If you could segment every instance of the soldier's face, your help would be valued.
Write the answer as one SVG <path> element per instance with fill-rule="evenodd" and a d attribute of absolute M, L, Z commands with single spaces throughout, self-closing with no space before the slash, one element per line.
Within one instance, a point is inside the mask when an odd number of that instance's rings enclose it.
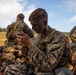
<path fill-rule="evenodd" d="M 21 20 L 19 19 L 21 18 L 17 17 L 17 21 Z"/>
<path fill-rule="evenodd" d="M 44 29 L 44 24 L 43 20 L 40 20 L 36 21 L 31 21 L 32 26 L 32 30 L 33 29 L 38 33 L 42 33 Z"/>

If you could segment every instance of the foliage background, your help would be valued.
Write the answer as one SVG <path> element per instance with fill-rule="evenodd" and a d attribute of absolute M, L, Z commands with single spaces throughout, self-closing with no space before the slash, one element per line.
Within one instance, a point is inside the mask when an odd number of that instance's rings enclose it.
<path fill-rule="evenodd" d="M 0 33 L 0 46 L 4 45 L 5 44 L 6 36 L 6 30 L 1 30 Z M 67 32 L 62 32 L 64 35 L 69 36 L 69 33 Z M 33 33 L 36 34 L 36 32 Z"/>
<path fill-rule="evenodd" d="M 0 32 L 0 46 L 4 45 L 6 38 L 6 32 Z"/>

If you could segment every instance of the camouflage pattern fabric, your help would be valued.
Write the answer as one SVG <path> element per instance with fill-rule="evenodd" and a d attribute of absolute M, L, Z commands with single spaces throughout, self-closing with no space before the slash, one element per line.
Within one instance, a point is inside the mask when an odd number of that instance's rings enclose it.
<path fill-rule="evenodd" d="M 73 53 L 76 52 L 76 43 L 71 42 L 71 44 L 70 45 Z"/>
<path fill-rule="evenodd" d="M 59 32 L 55 30 L 54 31 L 56 32 L 53 33 L 53 29 L 49 27 L 48 32 L 47 30 L 48 34 L 47 32 L 47 37 L 45 38 L 41 36 L 43 35 L 40 35 L 37 39 L 35 43 L 37 44 L 32 46 L 31 47 L 28 53 L 29 58 L 31 63 L 35 64 L 36 67 L 35 70 L 36 73 L 41 72 L 49 72 L 53 71 L 57 68 L 64 67 L 65 66 L 66 67 L 69 61 L 68 60 L 68 50 L 69 48 L 67 46 L 66 37 L 62 34 Z"/>
<path fill-rule="evenodd" d="M 11 65 L 7 65 L 5 68 L 4 73 L 6 75 L 34 75 L 34 67 L 31 66 L 33 65 L 27 64 L 28 65 L 22 64 L 9 64 Z"/>
<path fill-rule="evenodd" d="M 63 67 L 55 70 L 55 75 L 73 75 L 72 72 L 67 68 Z"/>
<path fill-rule="evenodd" d="M 4 73 L 6 75 L 29 75 L 29 74 L 25 74 L 27 73 L 31 73 L 30 74 L 30 75 L 32 74 L 33 72 L 34 74 L 34 66 L 31 64 L 29 64 L 27 56 L 28 50 L 28 48 L 24 46 L 20 45 L 13 45 L 11 46 L 5 47 L 2 54 L 1 59 L 1 65 L 2 63 L 1 72 Z M 23 64 L 23 65 L 22 66 L 22 64 Z M 26 67 L 27 67 L 27 68 L 26 69 Z M 17 74 L 17 72 L 18 72 L 18 73 Z"/>
<path fill-rule="evenodd" d="M 25 47 L 21 45 L 13 45 L 11 46 L 5 47 L 2 54 L 1 58 L 2 62 L 5 61 L 9 63 L 12 62 L 10 63 L 15 63 L 15 62 L 19 63 L 24 62 L 27 56 L 28 48 Z M 24 51 L 24 52 L 23 53 L 23 51 Z"/>
<path fill-rule="evenodd" d="M 17 44 L 19 43 L 16 38 L 16 35 L 20 33 L 21 31 L 25 33 L 26 34 L 28 34 L 31 38 L 35 35 L 33 35 L 33 31 L 27 26 L 27 24 L 22 21 L 16 21 L 18 22 L 13 22 L 12 24 L 7 27 L 6 38 L 7 38 L 7 42 L 6 42 L 8 45 Z"/>
<path fill-rule="evenodd" d="M 27 57 L 28 49 L 28 48 L 24 46 L 19 43 L 16 37 L 16 35 L 20 33 L 21 31 L 27 34 L 32 38 L 34 35 L 33 36 L 33 32 L 27 25 L 27 24 L 22 21 L 18 21 L 13 23 L 7 27 L 7 31 L 6 34 L 7 40 L 3 49 L 3 51 L 1 55 L 1 59 L 0 63 L 1 65 L 1 69 L 2 73 L 5 73 L 6 69 L 8 71 L 10 69 L 9 66 L 10 64 L 12 66 L 13 63 L 14 67 L 18 67 L 16 66 L 21 67 L 20 65 L 23 64 L 26 64 L 24 63 L 28 61 Z M 12 71 L 16 70 L 14 69 L 16 68 L 10 70 L 11 73 L 12 73 Z M 14 64 L 19 64 L 17 66 Z M 7 73 L 7 75 L 11 75 L 9 74 Z M 15 75 L 15 74 L 11 74 L 13 75 Z M 20 75 L 19 73 L 18 75 Z"/>
<path fill-rule="evenodd" d="M 75 75 L 76 75 L 76 52 L 75 52 L 71 55 L 73 55 L 72 58 L 73 70 L 72 70 L 74 74 Z"/>
<path fill-rule="evenodd" d="M 3 46 L 0 46 L 0 56 L 2 54 L 3 50 Z"/>
<path fill-rule="evenodd" d="M 3 51 L 3 47 L 5 46 L 0 46 L 0 67 L 1 65 L 1 58 Z"/>
<path fill-rule="evenodd" d="M 76 43 L 76 26 L 74 27 L 73 28 L 70 32 L 70 37 L 73 42 Z"/>
<path fill-rule="evenodd" d="M 74 26 L 70 32 L 70 35 L 69 35 L 71 39 L 71 41 L 72 41 L 70 45 L 72 50 L 72 64 L 74 68 L 73 67 L 73 71 L 74 75 L 76 75 L 76 26 Z"/>
<path fill-rule="evenodd" d="M 70 35 L 69 35 L 72 41 L 71 46 L 71 47 L 74 53 L 75 51 L 76 53 L 76 26 L 74 27 L 73 28 L 70 32 Z"/>

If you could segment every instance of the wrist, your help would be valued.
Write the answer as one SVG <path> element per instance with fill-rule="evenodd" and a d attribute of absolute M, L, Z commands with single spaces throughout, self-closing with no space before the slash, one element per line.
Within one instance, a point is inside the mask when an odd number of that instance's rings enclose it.
<path fill-rule="evenodd" d="M 31 46 L 35 45 L 32 43 L 34 42 L 30 42 L 30 45 L 29 43 L 28 47 L 30 50 Z"/>

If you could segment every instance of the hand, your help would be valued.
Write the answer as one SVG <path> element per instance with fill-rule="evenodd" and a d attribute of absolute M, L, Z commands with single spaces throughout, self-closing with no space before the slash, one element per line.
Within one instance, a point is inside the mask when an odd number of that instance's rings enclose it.
<path fill-rule="evenodd" d="M 21 33 L 17 35 L 17 38 L 23 45 L 28 47 L 29 48 L 33 43 L 28 35 L 22 32 Z"/>
<path fill-rule="evenodd" d="M 76 63 L 76 51 L 74 54 L 73 52 L 72 60 L 73 64 L 75 64 L 76 66 L 75 61 Z"/>

